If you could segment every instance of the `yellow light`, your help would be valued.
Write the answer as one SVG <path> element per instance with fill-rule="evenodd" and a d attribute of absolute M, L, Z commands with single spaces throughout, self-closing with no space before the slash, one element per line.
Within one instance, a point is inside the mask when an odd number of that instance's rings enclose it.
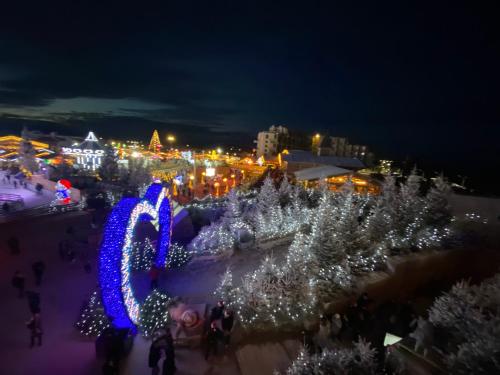
<path fill-rule="evenodd" d="M 319 139 L 320 138 L 320 134 L 318 132 L 315 136 L 316 139 Z"/>
<path fill-rule="evenodd" d="M 227 182 L 227 178 L 223 178 L 223 182 Z"/>
<path fill-rule="evenodd" d="M 175 136 L 171 135 L 167 135 L 167 141 L 172 142 L 176 141 L 175 140 Z"/>
<path fill-rule="evenodd" d="M 190 180 L 194 180 L 194 176 L 192 175 L 190 175 L 189 178 Z"/>
<path fill-rule="evenodd" d="M 221 154 L 222 153 L 222 149 L 221 148 L 217 148 L 217 150 L 216 150 L 218 154 Z"/>
<path fill-rule="evenodd" d="M 219 187 L 220 186 L 219 182 L 215 182 L 214 185 L 215 187 Z"/>
<path fill-rule="evenodd" d="M 233 175 L 232 173 L 231 178 L 233 178 L 234 180 L 235 176 L 234 173 Z"/>

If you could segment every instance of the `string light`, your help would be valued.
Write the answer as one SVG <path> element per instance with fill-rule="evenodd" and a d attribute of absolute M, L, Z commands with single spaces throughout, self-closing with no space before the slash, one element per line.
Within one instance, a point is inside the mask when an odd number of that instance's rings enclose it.
<path fill-rule="evenodd" d="M 135 198 L 123 198 L 113 209 L 107 221 L 101 246 L 99 261 L 99 276 L 102 299 L 107 315 L 113 318 L 113 324 L 117 327 L 125 327 L 132 328 L 137 324 L 140 313 L 140 306 L 134 295 L 130 281 L 130 276 L 134 243 L 133 238 L 136 225 L 139 220 L 145 220 L 159 223 L 159 238 L 157 242 L 155 265 L 159 267 L 165 267 L 171 235 L 172 212 L 166 189 L 160 184 L 152 184 L 146 192 L 142 200 Z"/>

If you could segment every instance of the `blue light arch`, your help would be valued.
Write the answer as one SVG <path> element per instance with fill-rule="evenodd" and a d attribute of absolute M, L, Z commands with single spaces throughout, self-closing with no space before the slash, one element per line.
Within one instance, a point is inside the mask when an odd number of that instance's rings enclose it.
<path fill-rule="evenodd" d="M 99 278 L 102 301 L 107 316 L 111 318 L 115 327 L 132 328 L 138 323 L 140 312 L 140 305 L 134 296 L 130 281 L 132 246 L 136 224 L 140 221 L 151 221 L 159 233 L 157 243 L 154 263 L 157 267 L 162 268 L 166 267 L 171 236 L 172 222 L 172 207 L 168 189 L 158 182 L 150 185 L 142 199 L 134 198 L 123 198 L 114 207 L 106 223 L 99 256 Z"/>

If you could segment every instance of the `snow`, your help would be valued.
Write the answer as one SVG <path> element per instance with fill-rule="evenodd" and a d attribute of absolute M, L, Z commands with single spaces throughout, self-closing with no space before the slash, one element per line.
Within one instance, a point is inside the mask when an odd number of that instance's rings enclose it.
<path fill-rule="evenodd" d="M 5 172 L 0 171 L 0 194 L 15 194 L 21 196 L 24 202 L 24 208 L 31 208 L 36 207 L 42 205 L 48 204 L 54 199 L 47 194 L 38 194 L 33 191 L 20 186 L 19 180 L 16 189 L 13 184 L 14 179 L 11 176 L 11 181 L 9 184 L 8 182 L 4 183 Z"/>

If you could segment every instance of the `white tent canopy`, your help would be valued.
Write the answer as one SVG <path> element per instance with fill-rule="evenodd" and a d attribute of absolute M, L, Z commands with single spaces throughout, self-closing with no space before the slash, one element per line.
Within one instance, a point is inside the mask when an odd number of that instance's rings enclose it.
<path fill-rule="evenodd" d="M 344 175 L 353 173 L 352 171 L 334 166 L 322 165 L 323 166 L 314 167 L 301 170 L 294 172 L 295 176 L 297 180 L 314 180 L 322 178 L 326 178 Z"/>

